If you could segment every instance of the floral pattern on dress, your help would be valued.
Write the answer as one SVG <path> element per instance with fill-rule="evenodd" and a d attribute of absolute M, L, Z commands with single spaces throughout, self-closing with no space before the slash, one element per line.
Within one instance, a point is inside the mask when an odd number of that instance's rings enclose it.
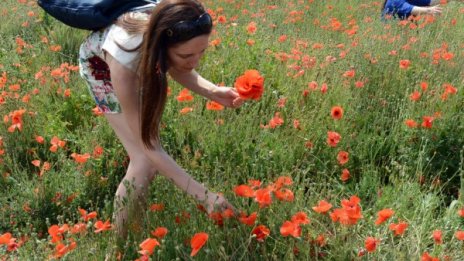
<path fill-rule="evenodd" d="M 103 53 L 102 46 L 108 32 L 108 28 L 102 31 L 96 31 L 89 35 L 89 36 L 80 47 L 79 56 L 80 76 L 86 80 L 89 90 L 100 110 L 105 113 L 121 113 L 121 108 L 119 102 L 115 94 L 111 81 L 110 71 L 106 62 L 102 59 Z"/>

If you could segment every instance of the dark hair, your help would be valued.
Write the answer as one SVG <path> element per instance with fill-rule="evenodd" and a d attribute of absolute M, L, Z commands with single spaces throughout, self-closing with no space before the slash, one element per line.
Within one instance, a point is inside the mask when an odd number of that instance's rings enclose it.
<path fill-rule="evenodd" d="M 149 22 L 140 26 L 144 29 L 144 35 L 142 44 L 140 48 L 141 58 L 138 68 L 138 72 L 140 76 L 139 89 L 140 92 L 141 132 L 142 141 L 146 147 L 151 148 L 159 141 L 159 137 L 160 123 L 166 102 L 168 82 L 166 74 L 169 68 L 167 51 L 169 47 L 179 43 L 187 41 L 197 36 L 211 33 L 212 26 L 207 30 L 202 30 L 184 37 L 169 37 L 168 30 L 172 31 L 174 27 L 180 23 L 197 21 L 206 11 L 200 2 L 196 0 L 162 0 L 153 10 Z M 128 30 L 133 32 L 138 30 Z"/>

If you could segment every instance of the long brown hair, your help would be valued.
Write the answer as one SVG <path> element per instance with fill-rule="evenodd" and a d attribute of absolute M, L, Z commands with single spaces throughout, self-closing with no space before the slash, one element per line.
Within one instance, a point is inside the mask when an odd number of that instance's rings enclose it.
<path fill-rule="evenodd" d="M 168 84 L 166 74 L 169 67 L 167 50 L 170 47 L 181 42 L 179 41 L 170 39 L 165 32 L 181 21 L 194 21 L 206 12 L 201 3 L 196 0 L 162 0 L 153 10 L 148 24 L 141 23 L 139 26 L 144 32 L 143 42 L 140 48 L 141 56 L 138 71 L 140 78 L 139 89 L 140 93 L 141 113 L 140 117 L 141 125 L 141 135 L 144 145 L 149 148 L 153 148 L 159 140 L 160 121 L 163 113 L 166 101 Z M 129 31 L 138 31 L 136 26 L 131 25 L 127 23 Z M 186 41 L 198 35 L 194 35 L 189 39 L 182 39 L 182 41 Z"/>

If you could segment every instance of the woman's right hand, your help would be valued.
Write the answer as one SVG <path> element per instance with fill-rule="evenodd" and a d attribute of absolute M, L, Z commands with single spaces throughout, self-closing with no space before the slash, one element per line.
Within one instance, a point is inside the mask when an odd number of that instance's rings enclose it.
<path fill-rule="evenodd" d="M 443 8 L 438 5 L 434 5 L 436 6 L 432 6 L 428 7 L 428 12 L 426 13 L 433 15 L 438 15 L 442 13 Z"/>
<path fill-rule="evenodd" d="M 207 213 L 210 214 L 214 212 L 221 212 L 227 209 L 229 209 L 233 211 L 236 216 L 238 213 L 235 207 L 225 199 L 225 197 L 219 194 L 215 193 L 208 193 L 208 198 L 206 199 L 205 206 Z"/>

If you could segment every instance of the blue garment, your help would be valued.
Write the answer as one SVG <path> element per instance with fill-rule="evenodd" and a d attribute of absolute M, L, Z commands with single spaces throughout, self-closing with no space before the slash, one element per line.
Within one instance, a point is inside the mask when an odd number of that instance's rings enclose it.
<path fill-rule="evenodd" d="M 404 19 L 408 18 L 411 14 L 413 7 L 417 6 L 421 7 L 425 6 L 429 6 L 431 2 L 431 0 L 387 0 L 384 8 L 382 14 L 383 18 L 386 15 L 391 15 L 394 17 L 401 18 L 399 19 Z"/>

